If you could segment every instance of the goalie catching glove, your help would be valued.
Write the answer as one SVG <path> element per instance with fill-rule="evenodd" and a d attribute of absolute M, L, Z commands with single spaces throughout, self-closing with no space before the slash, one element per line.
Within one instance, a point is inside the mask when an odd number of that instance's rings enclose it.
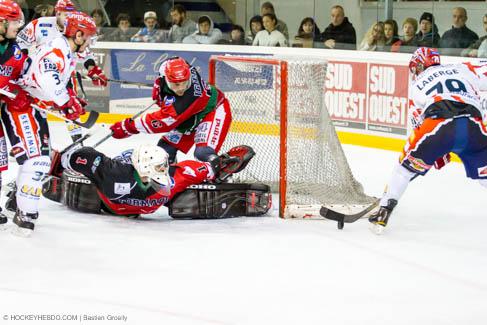
<path fill-rule="evenodd" d="M 226 181 L 228 177 L 243 170 L 255 155 L 255 152 L 250 146 L 242 145 L 231 148 L 227 153 L 225 153 L 209 161 L 213 168 L 215 172 L 216 177 L 214 182 L 221 183 Z"/>
<path fill-rule="evenodd" d="M 70 120 L 77 120 L 80 116 L 85 114 L 86 112 L 84 108 L 87 104 L 86 101 L 76 96 L 72 88 L 67 88 L 70 97 L 68 101 L 64 105 L 60 106 L 55 104 L 55 108 L 63 112 L 66 118 Z"/>

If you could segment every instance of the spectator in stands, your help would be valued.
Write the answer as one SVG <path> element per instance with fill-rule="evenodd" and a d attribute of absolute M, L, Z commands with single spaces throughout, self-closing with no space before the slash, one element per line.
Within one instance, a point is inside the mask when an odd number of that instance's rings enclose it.
<path fill-rule="evenodd" d="M 356 49 L 356 34 L 355 30 L 353 26 L 345 15 L 343 7 L 339 5 L 336 5 L 331 8 L 331 22 L 321 35 L 321 40 L 324 44 L 325 48 L 332 49 Z"/>
<path fill-rule="evenodd" d="M 45 4 L 38 4 L 34 9 L 34 14 L 32 18 L 32 20 L 42 17 L 54 16 L 54 7 L 53 5 Z"/>
<path fill-rule="evenodd" d="M 230 35 L 230 39 L 229 44 L 234 45 L 245 45 L 245 32 L 242 26 L 238 25 L 233 25 Z"/>
<path fill-rule="evenodd" d="M 119 14 L 116 20 L 117 24 L 118 27 L 110 34 L 106 37 L 107 42 L 108 41 L 125 42 L 129 42 L 131 38 L 135 33 L 136 31 L 132 28 L 131 27 L 130 18 L 128 14 L 122 13 L 120 14 Z"/>
<path fill-rule="evenodd" d="M 417 47 L 415 36 L 416 32 L 418 28 L 418 24 L 416 19 L 409 17 L 403 21 L 402 27 L 403 35 L 400 40 L 392 45 L 391 51 L 394 52 L 411 53 L 415 51 Z"/>
<path fill-rule="evenodd" d="M 487 58 L 487 38 L 484 38 L 484 39 L 479 47 L 477 55 L 480 58 Z"/>
<path fill-rule="evenodd" d="M 398 25 L 396 21 L 392 19 L 391 19 L 384 21 L 385 46 L 385 50 L 390 50 L 393 44 L 401 40 L 400 39 L 398 33 Z"/>
<path fill-rule="evenodd" d="M 313 18 L 307 17 L 302 20 L 298 29 L 298 33 L 295 37 L 292 47 L 313 47 L 313 42 L 320 40 L 320 35 L 321 33 L 315 22 Z"/>
<path fill-rule="evenodd" d="M 289 39 L 289 35 L 288 28 L 286 24 L 286 23 L 281 20 L 277 19 L 277 16 L 275 12 L 273 4 L 270 2 L 264 2 L 261 6 L 261 15 L 262 17 L 266 14 L 270 13 L 276 15 L 277 25 L 276 23 L 275 29 L 282 33 L 286 39 L 287 40 Z"/>
<path fill-rule="evenodd" d="M 222 38 L 222 33 L 220 29 L 214 27 L 214 24 L 210 17 L 205 15 L 199 17 L 198 22 L 198 30 L 192 34 L 187 36 L 183 39 L 183 43 L 194 44 L 217 44 Z"/>
<path fill-rule="evenodd" d="M 487 40 L 487 35 L 485 35 L 471 45 L 466 49 L 462 51 L 462 56 L 475 57 L 486 57 L 485 54 L 481 56 L 479 51 L 482 44 L 485 43 L 487 44 L 485 41 Z M 487 32 L 487 14 L 485 14 L 482 19 L 483 19 L 483 23 L 484 31 Z"/>
<path fill-rule="evenodd" d="M 432 14 L 428 12 L 424 12 L 420 17 L 419 26 L 419 32 L 415 36 L 415 42 L 418 47 L 430 47 L 437 48 L 439 45 L 440 36 L 438 33 L 438 29 L 435 23 L 434 18 Z"/>
<path fill-rule="evenodd" d="M 256 35 L 258 32 L 264 29 L 263 25 L 262 18 L 260 15 L 256 15 L 250 19 L 249 26 L 250 28 L 247 34 L 246 38 L 246 42 L 248 45 L 252 45 Z"/>
<path fill-rule="evenodd" d="M 100 9 L 94 9 L 91 13 L 90 15 L 93 19 L 95 23 L 97 28 L 97 32 L 98 40 L 103 41 L 105 37 L 105 34 L 107 31 L 105 27 L 107 26 L 104 18 L 103 11 Z"/>
<path fill-rule="evenodd" d="M 270 13 L 263 15 L 263 24 L 265 29 L 257 33 L 252 45 L 257 46 L 276 46 L 287 47 L 288 45 L 287 39 L 285 37 L 281 32 L 276 29 L 277 19 L 275 14 Z"/>
<path fill-rule="evenodd" d="M 158 24 L 157 21 L 157 14 L 153 11 L 149 11 L 144 14 L 144 21 L 145 27 L 139 30 L 131 39 L 132 42 L 137 42 L 154 43 L 163 41 L 163 35 L 162 31 L 157 29 Z"/>
<path fill-rule="evenodd" d="M 182 43 L 183 39 L 187 36 L 197 31 L 197 24 L 192 20 L 187 17 L 186 13 L 186 9 L 181 4 L 175 4 L 170 13 L 171 15 L 173 25 L 169 31 L 169 35 L 171 42 L 176 43 Z"/>
<path fill-rule="evenodd" d="M 383 51 L 385 44 L 385 39 L 384 26 L 383 22 L 374 22 L 368 30 L 358 48 L 358 50 L 367 51 Z"/>
<path fill-rule="evenodd" d="M 452 28 L 444 33 L 441 38 L 440 42 L 440 46 L 442 49 L 442 54 L 453 55 L 460 55 L 462 49 L 467 48 L 479 38 L 477 34 L 471 30 L 466 26 L 467 16 L 467 11 L 462 7 L 455 7 L 452 12 Z"/>

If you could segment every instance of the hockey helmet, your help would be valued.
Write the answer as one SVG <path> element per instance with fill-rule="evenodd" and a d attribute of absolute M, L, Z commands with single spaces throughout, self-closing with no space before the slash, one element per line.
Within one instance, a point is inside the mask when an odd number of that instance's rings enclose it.
<path fill-rule="evenodd" d="M 54 8 L 56 12 L 71 12 L 76 11 L 76 7 L 75 6 L 72 2 L 71 0 L 58 0 Z"/>
<path fill-rule="evenodd" d="M 16 2 L 9 0 L 0 0 L 0 20 L 7 21 L 7 23 L 12 23 L 16 22 L 17 23 L 19 28 L 23 26 L 24 24 L 24 16 L 22 11 L 20 7 Z"/>
<path fill-rule="evenodd" d="M 409 65 L 409 70 L 414 76 L 418 75 L 429 67 L 435 65 L 440 65 L 440 56 L 438 50 L 434 48 L 420 47 L 413 54 L 410 60 Z"/>
<path fill-rule="evenodd" d="M 189 64 L 183 59 L 178 57 L 175 57 L 164 62 L 160 69 L 161 75 L 165 76 L 165 78 L 169 88 L 177 94 L 180 95 L 189 88 L 190 83 L 190 79 L 191 73 Z"/>
<path fill-rule="evenodd" d="M 64 32 L 64 35 L 71 38 L 75 37 L 77 32 L 80 31 L 82 32 L 85 39 L 96 39 L 97 30 L 96 25 L 92 17 L 82 12 L 71 12 L 66 16 Z"/>
<path fill-rule="evenodd" d="M 162 186 L 168 189 L 170 184 L 168 156 L 167 152 L 163 148 L 153 145 L 144 144 L 134 149 L 131 157 L 131 161 L 134 167 L 140 176 L 141 177 L 146 177 L 158 184 L 159 188 Z"/>

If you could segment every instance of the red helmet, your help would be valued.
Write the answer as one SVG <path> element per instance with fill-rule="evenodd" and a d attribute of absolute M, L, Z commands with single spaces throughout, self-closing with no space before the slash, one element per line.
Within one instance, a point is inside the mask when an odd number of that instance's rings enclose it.
<path fill-rule="evenodd" d="M 65 24 L 64 35 L 68 37 L 74 37 L 78 31 L 82 31 L 85 38 L 96 36 L 97 32 L 96 25 L 92 17 L 82 12 L 71 12 L 66 17 Z"/>
<path fill-rule="evenodd" d="M 186 81 L 190 79 L 190 67 L 184 59 L 180 58 L 175 58 L 167 61 L 165 66 L 164 73 L 166 80 L 172 83 L 178 83 Z"/>
<path fill-rule="evenodd" d="M 440 64 L 440 56 L 438 50 L 434 48 L 420 47 L 413 54 L 410 60 L 409 64 L 409 68 L 411 72 L 415 75 L 419 74 L 426 69 L 431 66 Z"/>
<path fill-rule="evenodd" d="M 0 20 L 15 21 L 23 21 L 24 16 L 20 7 L 16 2 L 9 0 L 2 0 L 4 1 L 0 1 Z"/>
<path fill-rule="evenodd" d="M 75 5 L 70 1 L 72 0 L 58 0 L 54 8 L 56 12 L 62 11 L 65 12 L 69 12 L 76 11 Z"/>

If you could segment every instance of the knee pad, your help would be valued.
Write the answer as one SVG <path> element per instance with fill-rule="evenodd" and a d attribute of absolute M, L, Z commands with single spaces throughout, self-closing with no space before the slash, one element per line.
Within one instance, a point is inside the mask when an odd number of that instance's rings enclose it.
<path fill-rule="evenodd" d="M 195 149 L 194 154 L 195 158 L 201 161 L 209 161 L 210 157 L 214 155 L 216 155 L 216 153 L 215 149 L 208 146 L 202 146 L 198 147 L 198 145 Z"/>

